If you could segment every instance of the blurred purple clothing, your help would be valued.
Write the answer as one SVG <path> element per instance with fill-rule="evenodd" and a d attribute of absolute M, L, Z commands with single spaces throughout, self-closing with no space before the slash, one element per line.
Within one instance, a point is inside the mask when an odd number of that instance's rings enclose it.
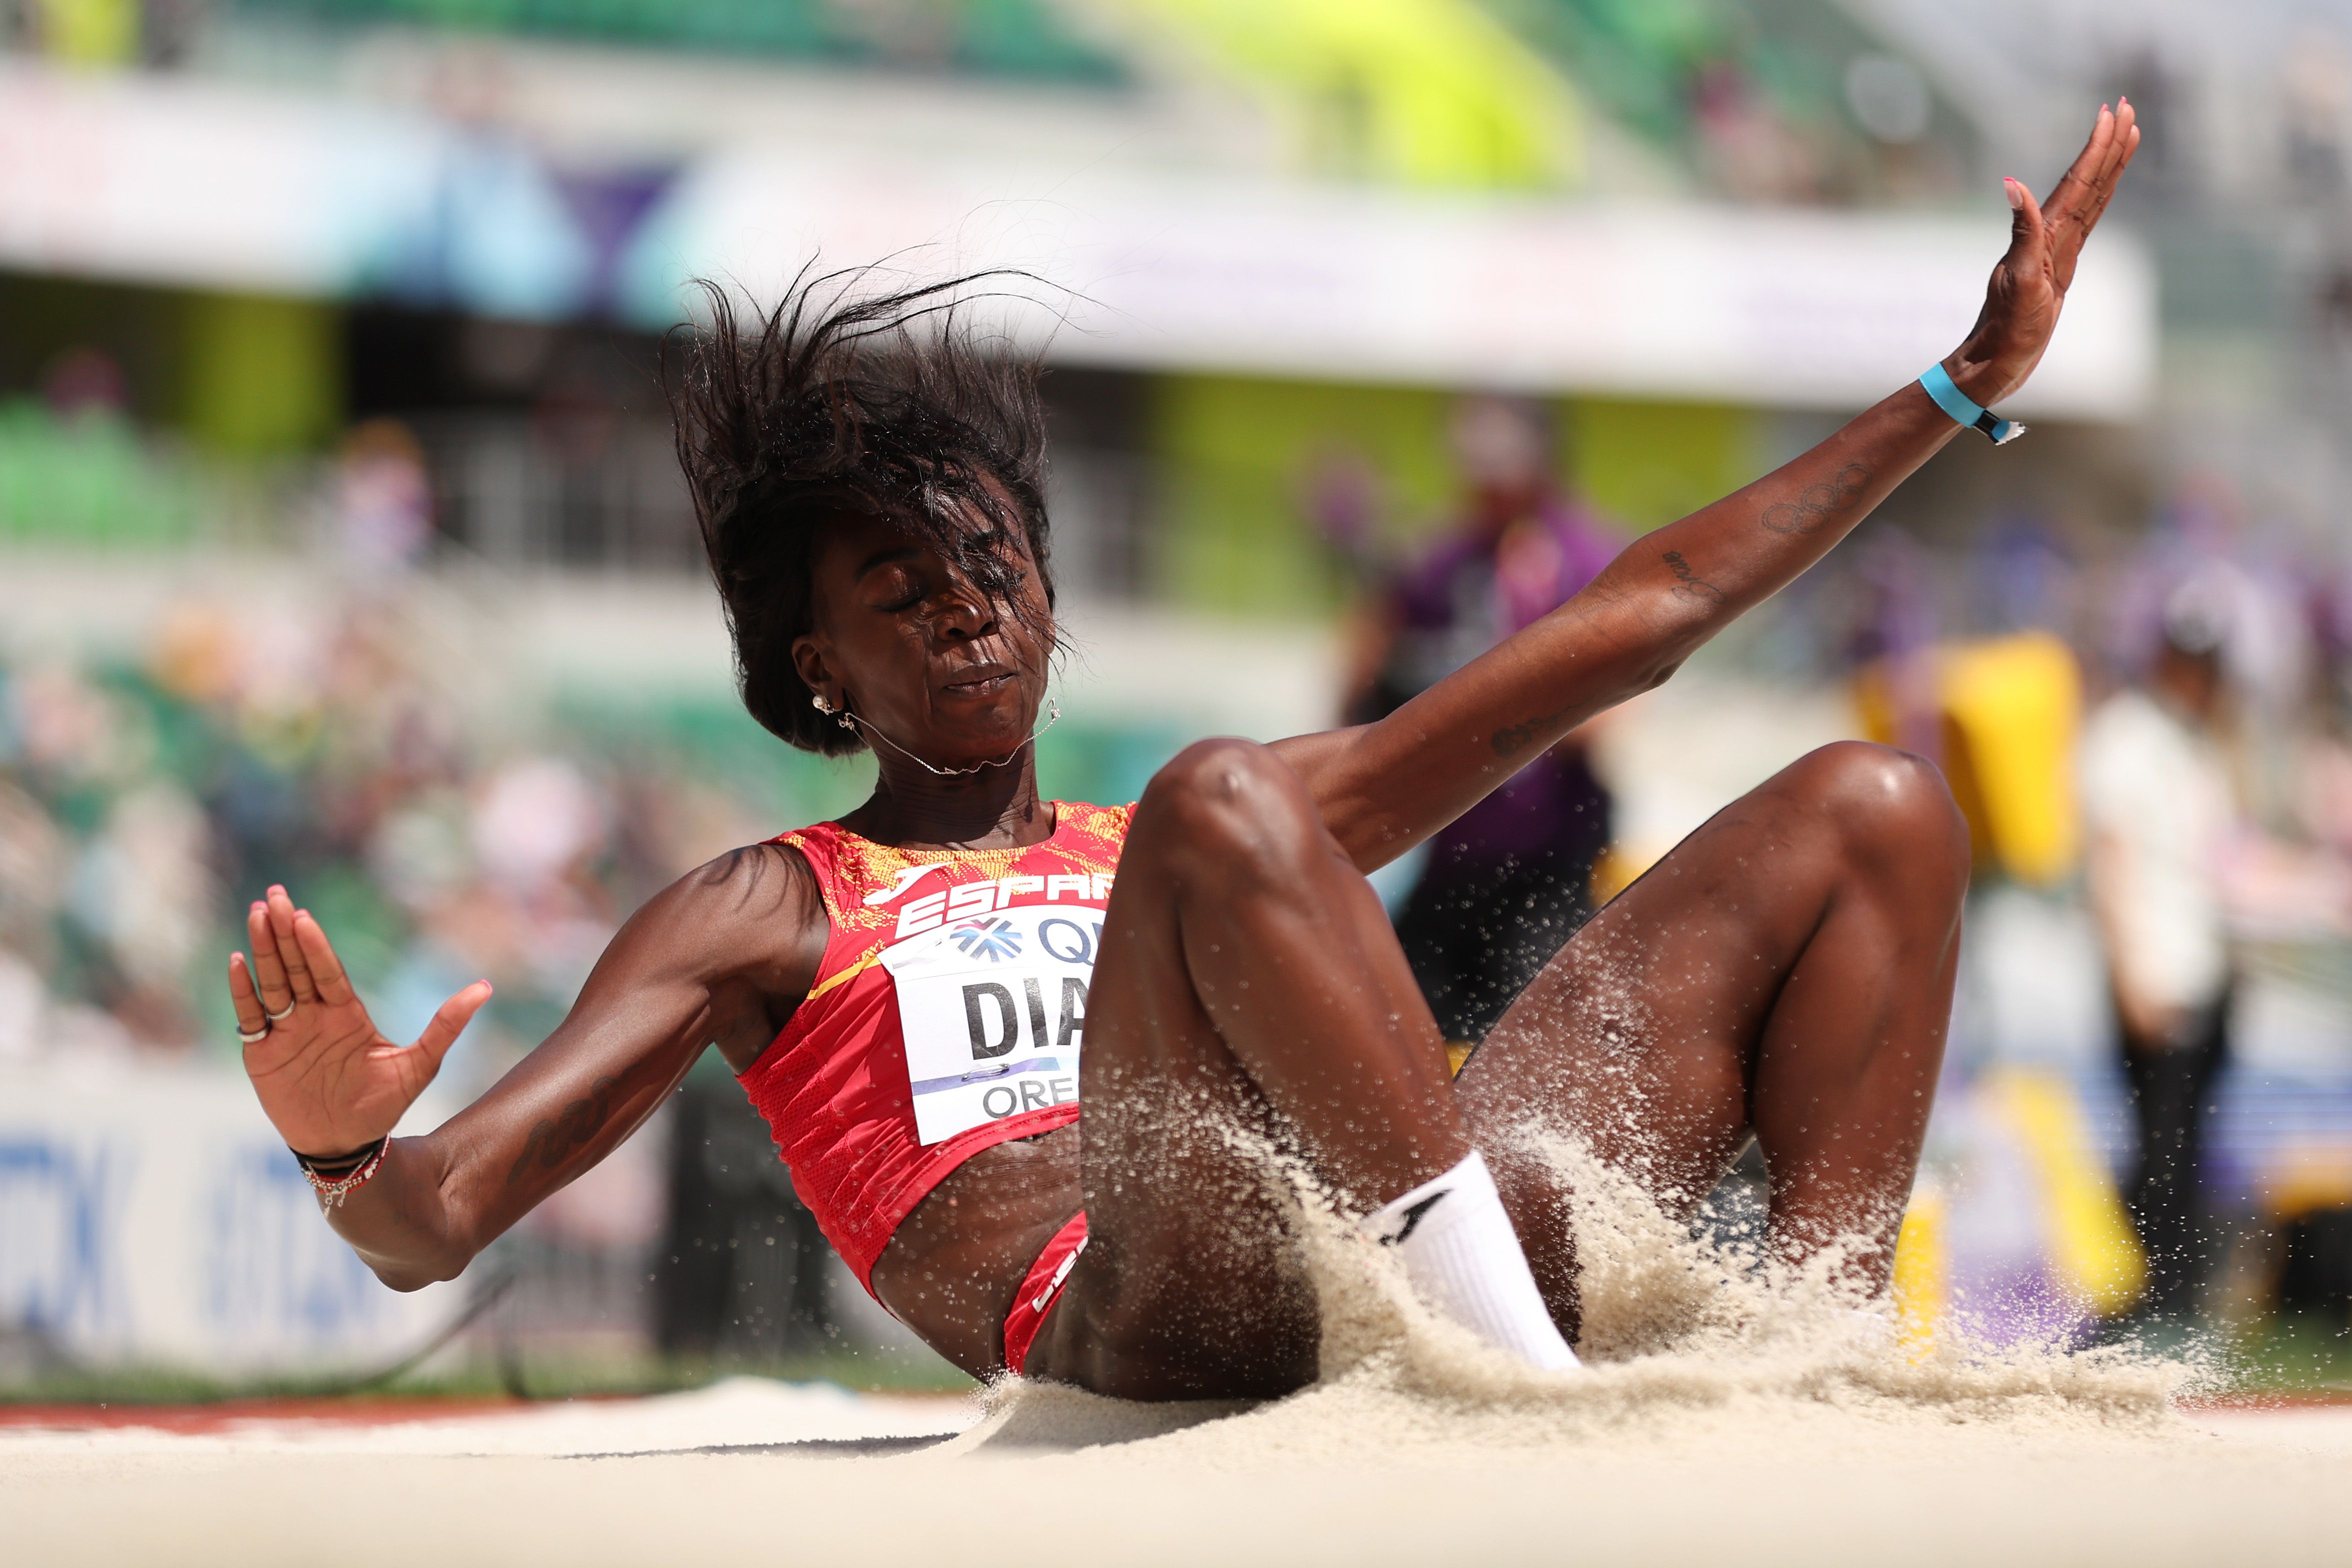
<path fill-rule="evenodd" d="M 1397 642 L 1379 684 L 1378 702 L 1388 712 L 1566 601 L 1612 559 L 1621 546 L 1590 512 L 1567 501 L 1552 500 L 1530 520 L 1487 542 L 1458 530 L 1448 534 L 1399 573 L 1390 590 L 1398 626 Z M 1439 875 L 1562 852 L 1586 856 L 1595 852 L 1595 783 L 1580 759 L 1565 762 L 1545 754 L 1435 838 L 1432 873 Z"/>
<path fill-rule="evenodd" d="M 1470 632 L 1484 634 L 1481 643 L 1431 676 L 1433 680 L 1550 612 L 1588 583 L 1617 553 L 1621 546 L 1585 508 L 1558 499 L 1545 504 L 1528 524 L 1514 526 L 1495 541 L 1483 540 L 1456 530 L 1440 538 L 1400 573 L 1393 590 L 1404 627 L 1411 632 L 1449 637 Z"/>

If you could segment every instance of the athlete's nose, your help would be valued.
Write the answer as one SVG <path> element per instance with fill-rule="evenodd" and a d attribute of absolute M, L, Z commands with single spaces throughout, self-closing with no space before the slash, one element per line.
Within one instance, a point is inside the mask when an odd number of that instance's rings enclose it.
<path fill-rule="evenodd" d="M 941 634 L 956 641 L 975 641 L 993 633 L 998 629 L 995 602 L 967 579 L 959 574 L 943 595 L 937 622 Z"/>

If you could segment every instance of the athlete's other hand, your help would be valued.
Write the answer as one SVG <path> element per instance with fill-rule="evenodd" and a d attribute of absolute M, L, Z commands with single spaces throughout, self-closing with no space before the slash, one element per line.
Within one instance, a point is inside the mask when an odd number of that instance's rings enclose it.
<path fill-rule="evenodd" d="M 2134 110 L 2126 99 L 2112 110 L 2103 105 L 2087 143 L 2043 204 L 2018 180 L 2005 182 L 2013 212 L 2011 245 L 1991 276 L 1984 308 L 1963 346 L 1943 363 L 1958 386 L 1979 404 L 1990 405 L 2021 386 L 2046 350 L 2073 278 L 2083 245 L 2099 220 L 2141 140 Z"/>
<path fill-rule="evenodd" d="M 478 980 L 446 1001 L 414 1046 L 402 1047 L 380 1033 L 357 997 L 324 932 L 309 912 L 296 908 L 283 886 L 274 886 L 247 911 L 253 961 L 237 952 L 229 960 L 229 984 L 241 1031 L 249 1035 L 262 1029 L 269 1015 L 282 1013 L 262 1039 L 244 1047 L 242 1059 L 266 1113 L 290 1148 L 322 1158 L 349 1153 L 386 1135 L 435 1076 L 443 1059 L 493 988 Z"/>

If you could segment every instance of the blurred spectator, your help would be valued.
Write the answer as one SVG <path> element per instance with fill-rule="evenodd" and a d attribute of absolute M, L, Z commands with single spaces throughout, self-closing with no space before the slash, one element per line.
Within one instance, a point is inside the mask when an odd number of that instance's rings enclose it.
<path fill-rule="evenodd" d="M 48 996 L 41 975 L 56 963 L 55 920 L 63 901 L 68 865 L 65 839 L 40 802 L 0 775 L 0 1061 L 27 1059 L 37 1053 Z"/>
<path fill-rule="evenodd" d="M 2143 682 L 2110 697 L 2085 726 L 2080 756 L 2091 902 L 2104 946 L 2137 1140 L 2125 1190 L 2149 1267 L 2145 1312 L 2169 1321 L 2188 1315 L 2200 1281 L 2200 1178 L 2208 1114 L 2229 1046 L 2228 1023 L 2232 972 L 2221 877 L 2242 810 L 2218 735 L 2224 692 L 2223 669 L 2231 605 L 2223 586 L 2208 574 L 2178 586 L 2164 605 L 2158 653 Z"/>
<path fill-rule="evenodd" d="M 333 522 L 337 549 L 347 565 L 359 575 L 410 566 L 423 553 L 432 535 L 432 494 L 422 449 L 405 426 L 390 419 L 373 419 L 357 425 L 344 440 L 335 477 Z"/>
<path fill-rule="evenodd" d="M 1848 655 L 1857 668 L 1883 670 L 1889 718 L 1885 737 L 1898 747 L 1940 764 L 1944 761 L 1944 716 L 1937 673 L 1939 620 L 1932 589 L 1936 568 L 1914 538 L 1898 529 L 1886 528 L 1858 542 L 1849 569 L 1860 591 Z"/>
<path fill-rule="evenodd" d="M 1482 397 L 1464 401 L 1453 424 L 1454 445 L 1468 493 L 1455 526 L 1385 583 L 1345 704 L 1349 723 L 1376 719 L 1563 603 L 1612 559 L 1618 545 L 1590 513 L 1560 494 L 1552 477 L 1552 448 L 1541 409 L 1522 402 Z M 1592 867 L 1610 838 L 1610 798 L 1589 766 L 1581 738 L 1572 737 L 1541 757 L 1433 840 L 1423 872 L 1398 919 L 1398 936 L 1448 1040 L 1477 1040 L 1590 912 Z"/>
<path fill-rule="evenodd" d="M 194 965 L 208 941 L 217 913 L 207 821 L 196 802 L 173 779 L 146 779 L 118 796 L 107 811 L 104 825 L 80 860 L 70 903 L 71 915 L 83 929 L 104 944 L 111 980 L 108 998 L 114 1012 L 135 1036 L 149 1043 L 183 1047 L 194 1044 L 196 1030 L 188 999 Z"/>
<path fill-rule="evenodd" d="M 119 365 L 102 350 L 83 347 L 67 350 L 49 364 L 42 378 L 42 402 L 61 421 L 88 417 L 120 417 L 126 410 L 128 396 L 126 382 Z"/>
<path fill-rule="evenodd" d="M 1718 59 L 1701 68 L 1691 88 L 1692 120 L 1699 134 L 1700 161 L 1717 188 L 1744 202 L 1799 203 L 1821 199 L 1825 176 L 1818 151 L 1780 114 L 1736 61 Z"/>

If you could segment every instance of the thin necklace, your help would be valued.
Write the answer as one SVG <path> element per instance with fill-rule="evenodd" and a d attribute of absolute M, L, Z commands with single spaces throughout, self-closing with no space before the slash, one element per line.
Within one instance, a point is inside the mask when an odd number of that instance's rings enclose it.
<path fill-rule="evenodd" d="M 937 777 L 954 777 L 972 775 L 990 768 L 1004 766 L 1012 761 L 1041 735 L 1051 728 L 1060 716 L 1057 702 L 1048 698 L 1048 719 L 1003 757 L 961 768 L 946 768 L 932 764 L 898 743 L 877 728 L 845 707 L 840 716 L 843 723 L 853 723 L 862 727 L 869 737 L 881 741 Z"/>

